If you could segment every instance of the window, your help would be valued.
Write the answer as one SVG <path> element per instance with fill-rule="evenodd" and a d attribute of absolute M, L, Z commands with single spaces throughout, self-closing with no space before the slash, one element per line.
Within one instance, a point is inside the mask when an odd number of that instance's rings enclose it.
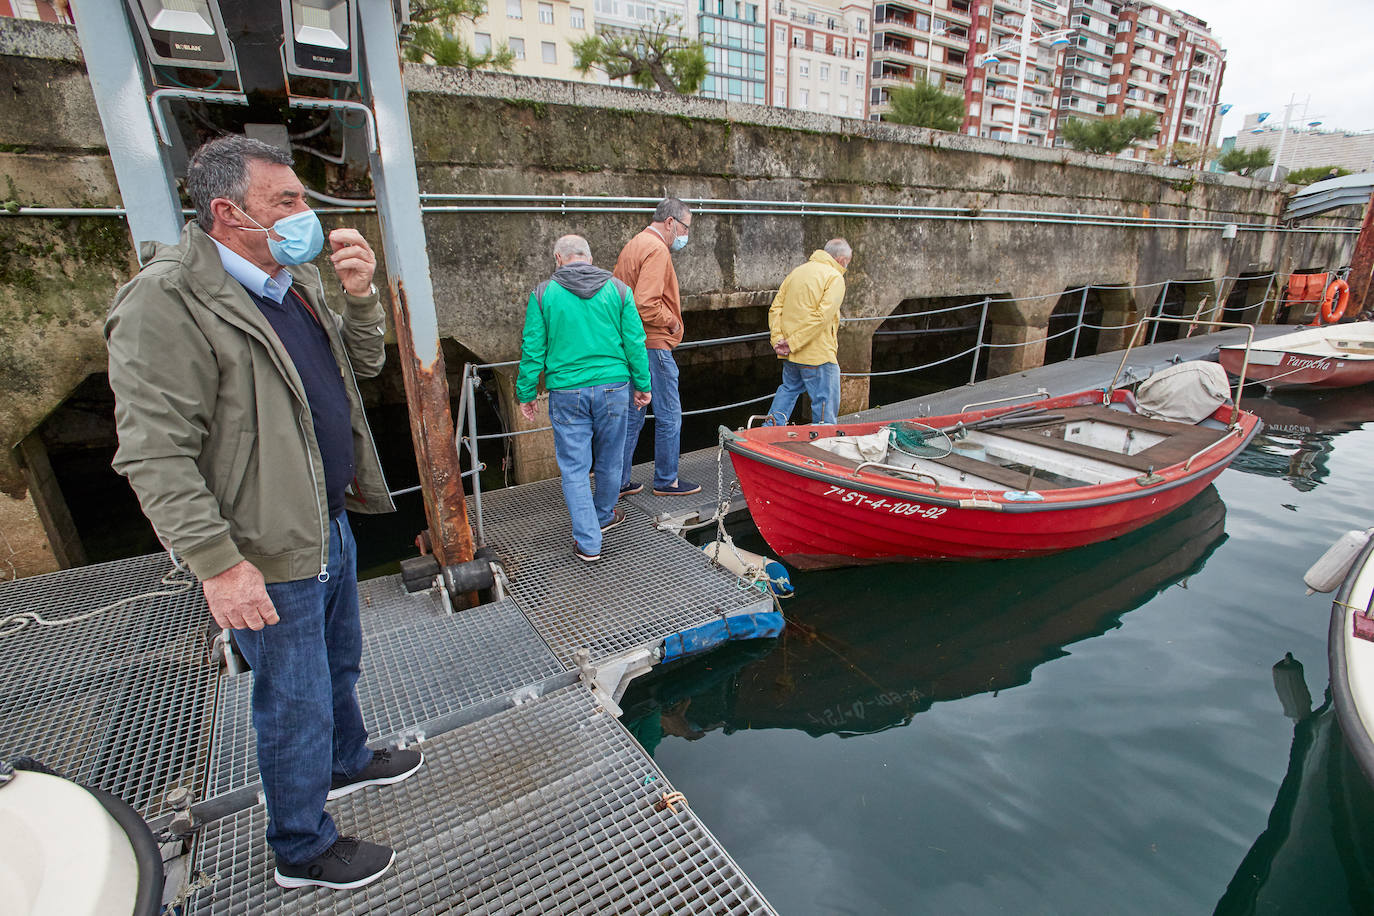
<path fill-rule="evenodd" d="M 508 42 L 509 47 L 513 54 L 516 60 L 525 60 L 525 46 L 522 38 L 515 37 L 511 37 Z"/>
<path fill-rule="evenodd" d="M 820 80 L 828 81 L 830 77 L 830 68 L 828 64 L 822 63 L 819 67 L 818 76 Z"/>
<path fill-rule="evenodd" d="M 557 63 L 557 48 L 555 42 L 541 42 L 541 52 L 543 63 L 553 64 Z"/>
<path fill-rule="evenodd" d="M 810 66 L 808 61 L 799 61 L 798 74 L 801 77 L 810 77 Z"/>
<path fill-rule="evenodd" d="M 540 23 L 545 24 L 553 24 L 554 20 L 554 12 L 552 3 L 538 2 L 538 18 Z"/>
<path fill-rule="evenodd" d="M 585 18 L 583 8 L 570 7 L 570 28 L 579 29 L 585 28 Z"/>
<path fill-rule="evenodd" d="M 506 0 L 507 17 L 511 19 L 523 19 L 522 6 L 522 0 Z"/>
<path fill-rule="evenodd" d="M 774 73 L 780 75 L 785 75 L 785 62 L 783 56 L 777 56 L 775 59 Z"/>
<path fill-rule="evenodd" d="M 803 89 L 799 93 L 799 104 L 801 108 L 807 108 L 809 104 L 809 94 L 807 90 Z"/>
<path fill-rule="evenodd" d="M 775 29 L 775 43 L 780 44 L 785 43 L 786 37 L 786 29 L 783 27 L 779 27 Z"/>
<path fill-rule="evenodd" d="M 486 54 L 491 52 L 492 46 L 491 34 L 478 32 L 474 36 L 474 45 L 475 51 L 479 54 Z"/>
<path fill-rule="evenodd" d="M 840 68 L 839 73 L 839 81 L 841 85 L 849 85 L 850 70 L 847 68 Z"/>
<path fill-rule="evenodd" d="M 855 47 L 855 59 L 863 59 L 865 55 L 864 54 L 864 48 L 861 44 Z"/>
<path fill-rule="evenodd" d="M 826 92 L 821 92 L 819 95 L 819 109 L 822 111 L 828 111 L 830 106 L 830 95 Z"/>
<path fill-rule="evenodd" d="M 848 114 L 847 98 L 843 96 L 838 98 L 838 112 L 843 115 Z"/>
<path fill-rule="evenodd" d="M 785 89 L 780 87 L 774 89 L 774 105 L 780 107 L 785 107 Z"/>

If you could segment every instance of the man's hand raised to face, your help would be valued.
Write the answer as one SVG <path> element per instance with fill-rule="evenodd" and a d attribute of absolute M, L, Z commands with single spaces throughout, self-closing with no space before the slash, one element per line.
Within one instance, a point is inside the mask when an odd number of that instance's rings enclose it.
<path fill-rule="evenodd" d="M 330 259 L 341 283 L 347 292 L 355 296 L 367 296 L 370 290 L 376 266 L 375 255 L 365 238 L 355 229 L 341 228 L 330 231 L 328 238 L 331 249 Z"/>

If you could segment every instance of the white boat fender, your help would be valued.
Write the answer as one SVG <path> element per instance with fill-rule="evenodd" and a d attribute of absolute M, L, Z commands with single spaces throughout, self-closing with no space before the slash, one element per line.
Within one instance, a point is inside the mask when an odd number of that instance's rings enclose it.
<path fill-rule="evenodd" d="M 768 583 L 769 590 L 778 597 L 790 596 L 794 590 L 788 571 L 780 562 L 738 547 L 729 536 L 725 535 L 723 540 L 712 541 L 703 546 L 703 550 L 712 561 L 743 579 Z"/>
<path fill-rule="evenodd" d="M 1303 579 L 1307 587 L 1306 594 L 1310 595 L 1316 592 L 1331 592 L 1343 582 L 1352 565 L 1365 547 L 1374 532 L 1374 528 L 1363 530 L 1351 530 L 1342 535 L 1305 573 Z"/>

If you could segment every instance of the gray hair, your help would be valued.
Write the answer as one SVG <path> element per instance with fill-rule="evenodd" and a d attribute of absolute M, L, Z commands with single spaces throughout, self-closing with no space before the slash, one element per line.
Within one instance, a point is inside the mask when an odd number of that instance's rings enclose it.
<path fill-rule="evenodd" d="M 849 243 L 843 238 L 836 238 L 830 240 L 823 246 L 823 250 L 833 258 L 837 260 L 852 257 L 852 249 Z"/>
<path fill-rule="evenodd" d="M 210 202 L 217 198 L 225 198 L 243 207 L 248 183 L 248 164 L 253 161 L 290 166 L 295 163 L 289 152 L 255 139 L 231 134 L 213 140 L 201 146 L 190 159 L 185 184 L 187 193 L 196 212 L 196 219 L 201 228 L 208 232 L 215 224 Z"/>
<path fill-rule="evenodd" d="M 656 206 L 653 217 L 653 222 L 663 222 L 670 218 L 682 222 L 690 215 L 690 210 L 684 202 L 674 197 L 669 197 L 664 199 Z"/>
<path fill-rule="evenodd" d="M 554 248 L 555 256 L 565 260 L 572 258 L 583 257 L 590 261 L 592 256 L 588 242 L 583 237 L 573 234 L 561 236 L 555 243 Z"/>

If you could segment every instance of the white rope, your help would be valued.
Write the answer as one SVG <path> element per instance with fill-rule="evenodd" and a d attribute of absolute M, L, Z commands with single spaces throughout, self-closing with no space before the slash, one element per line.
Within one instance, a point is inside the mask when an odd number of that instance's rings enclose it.
<path fill-rule="evenodd" d="M 196 577 L 182 578 L 190 572 L 169 552 L 173 568 L 161 578 L 160 584 L 168 588 L 152 590 L 124 598 L 74 616 L 57 619 L 47 619 L 37 611 L 22 611 L 0 618 L 0 637 L 18 633 L 30 626 L 47 627 L 57 627 L 86 621 L 118 608 L 144 599 L 158 597 L 175 597 L 183 595 L 196 585 Z"/>

